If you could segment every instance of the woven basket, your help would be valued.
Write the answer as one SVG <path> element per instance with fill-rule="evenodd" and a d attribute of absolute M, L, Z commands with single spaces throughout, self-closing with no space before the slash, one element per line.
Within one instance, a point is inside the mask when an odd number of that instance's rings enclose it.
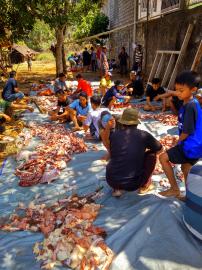
<path fill-rule="evenodd" d="M 15 138 L 10 136 L 8 136 L 0 135 L 0 152 L 4 154 L 5 154 L 5 156 L 16 153 L 17 151 L 16 143 L 15 142 Z"/>

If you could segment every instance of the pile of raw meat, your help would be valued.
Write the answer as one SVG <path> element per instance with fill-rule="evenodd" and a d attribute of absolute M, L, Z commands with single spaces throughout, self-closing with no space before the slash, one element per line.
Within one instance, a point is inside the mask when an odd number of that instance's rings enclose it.
<path fill-rule="evenodd" d="M 23 204 L 20 204 L 18 210 L 24 210 L 24 215 L 13 214 L 10 218 L 8 223 L 1 226 L 1 230 L 8 231 L 28 230 L 36 232 L 42 232 L 46 237 L 43 242 L 35 244 L 33 250 L 38 260 L 42 261 L 41 268 L 46 269 L 52 269 L 56 266 L 61 266 L 79 270 L 95 270 L 97 269 L 108 270 L 114 257 L 113 251 L 105 244 L 104 239 L 106 237 L 106 233 L 102 228 L 93 226 L 93 224 L 99 212 L 101 205 L 95 204 L 94 200 L 99 192 L 98 191 L 87 196 L 80 197 L 76 195 L 70 197 L 59 201 L 50 207 L 48 207 L 44 204 L 36 205 L 32 202 L 27 209 Z"/>
<path fill-rule="evenodd" d="M 87 147 L 82 139 L 78 138 L 75 134 L 67 130 L 61 125 L 50 124 L 38 125 L 34 123 L 30 123 L 30 129 L 32 136 L 41 138 L 41 143 L 36 147 L 34 152 L 26 151 L 21 151 L 17 156 L 17 161 L 24 160 L 16 169 L 15 173 L 20 179 L 19 185 L 25 187 L 35 185 L 39 183 L 49 183 L 54 180 L 58 178 L 60 171 L 66 168 L 67 162 L 71 160 L 72 154 L 85 152 L 87 151 Z"/>
<path fill-rule="evenodd" d="M 166 125 L 171 126 L 177 126 L 178 122 L 177 116 L 169 114 L 160 113 L 158 114 L 147 113 L 145 114 L 140 114 L 140 119 L 143 120 L 150 120 L 150 119 L 158 121 Z"/>
<path fill-rule="evenodd" d="M 167 135 L 165 136 L 158 141 L 163 145 L 163 147 L 167 150 L 172 147 L 176 145 L 178 141 L 179 137 L 180 136 L 174 135 Z"/>
<path fill-rule="evenodd" d="M 176 145 L 178 141 L 178 138 L 180 137 L 176 136 L 166 135 L 166 136 L 160 139 L 159 141 L 163 146 L 166 150 Z M 154 172 L 153 173 L 154 175 L 163 174 L 164 172 L 160 163 L 158 159 L 156 165 Z M 171 165 L 174 167 L 174 164 Z"/>
<path fill-rule="evenodd" d="M 34 96 L 36 97 L 32 97 L 32 99 L 42 111 L 47 112 L 55 110 L 57 106 L 58 100 L 56 96 Z"/>

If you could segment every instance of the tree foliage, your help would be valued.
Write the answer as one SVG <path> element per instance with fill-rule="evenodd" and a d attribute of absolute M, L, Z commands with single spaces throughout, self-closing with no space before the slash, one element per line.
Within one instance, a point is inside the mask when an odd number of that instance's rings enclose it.
<path fill-rule="evenodd" d="M 108 17 L 104 14 L 100 12 L 97 12 L 89 11 L 88 15 L 84 17 L 83 17 L 81 22 L 76 28 L 76 30 L 74 36 L 77 39 L 86 37 L 90 36 L 107 31 L 108 29 L 109 21 Z"/>
<path fill-rule="evenodd" d="M 103 32 L 107 31 L 109 23 L 109 20 L 107 16 L 101 12 L 100 11 L 101 6 L 103 1 L 97 1 L 81 0 L 77 5 L 74 11 L 74 19 L 73 24 L 75 31 L 74 35 L 73 36 L 77 39 L 97 34 Z"/>
<path fill-rule="evenodd" d="M 31 48 L 38 51 L 46 50 L 46 49 L 50 48 L 50 44 L 54 41 L 55 37 L 54 35 L 54 31 L 52 30 L 51 29 L 49 25 L 38 19 L 37 19 L 32 31 L 30 32 L 28 36 L 25 40 L 26 44 Z"/>
<path fill-rule="evenodd" d="M 36 19 L 43 21 L 50 26 L 50 28 L 54 31 L 56 43 L 55 47 L 56 65 L 57 74 L 64 71 L 66 62 L 64 56 L 64 41 L 67 28 L 73 25 L 78 28 L 82 24 L 82 29 L 80 28 L 77 32 L 84 29 L 83 35 L 88 35 L 93 33 L 96 31 L 101 31 L 103 27 L 105 20 L 104 16 L 99 13 L 99 10 L 103 0 L 30 0 L 0 0 L 0 29 L 3 28 L 2 35 L 6 36 L 6 31 L 11 33 L 12 39 L 16 41 L 29 34 L 34 26 Z M 38 42 L 40 42 L 40 34 Z M 99 24 L 96 25 L 97 21 Z"/>
<path fill-rule="evenodd" d="M 16 0 L 0 0 L 0 37 L 3 38 L 8 38 L 14 41 L 20 40 L 21 39 L 27 35 L 32 29 L 35 21 L 35 19 L 30 13 L 25 4 L 26 1 Z"/>

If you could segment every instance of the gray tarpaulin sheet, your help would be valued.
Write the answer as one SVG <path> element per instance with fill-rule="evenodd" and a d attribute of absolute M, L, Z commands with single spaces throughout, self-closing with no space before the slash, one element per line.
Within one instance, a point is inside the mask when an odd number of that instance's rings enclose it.
<path fill-rule="evenodd" d="M 163 199 L 153 194 L 144 196 L 140 196 L 135 192 L 125 193 L 121 198 L 117 199 L 111 196 L 111 191 L 105 181 L 105 163 L 100 160 L 104 153 L 102 146 L 98 144 L 99 151 L 94 151 L 90 150 L 86 153 L 75 155 L 72 161 L 68 165 L 61 175 L 59 179 L 49 184 L 39 185 L 28 188 L 23 188 L 18 186 L 18 180 L 14 173 L 16 165 L 15 159 L 10 157 L 6 160 L 0 180 L 0 217 L 5 216 L 13 212 L 19 202 L 23 202 L 28 205 L 30 201 L 42 202 L 44 200 L 51 202 L 60 197 L 77 192 L 80 194 L 85 194 L 93 191 L 98 187 L 103 186 L 103 195 L 99 201 L 104 205 L 95 223 L 105 228 L 108 234 L 106 241 L 116 254 L 116 256 L 110 270 L 131 270 L 135 269 L 140 270 L 181 270 L 202 269 L 202 243 L 193 236 L 186 228 L 182 220 L 182 215 L 183 203 L 175 199 Z M 40 264 L 36 261 L 32 251 L 33 244 L 43 239 L 43 235 L 39 233 L 21 232 L 8 233 L 0 231 L 0 269 L 11 270 L 36 270 L 40 269 Z M 35 120 L 42 122 L 46 121 L 46 117 L 34 112 L 34 114 L 26 114 L 25 119 Z M 158 130 L 155 135 L 155 128 L 153 134 L 157 137 L 168 132 L 172 134 L 175 130 L 173 128 Z M 27 148 L 32 149 L 36 142 L 34 139 Z M 146 129 L 149 127 L 149 123 L 141 126 Z"/>

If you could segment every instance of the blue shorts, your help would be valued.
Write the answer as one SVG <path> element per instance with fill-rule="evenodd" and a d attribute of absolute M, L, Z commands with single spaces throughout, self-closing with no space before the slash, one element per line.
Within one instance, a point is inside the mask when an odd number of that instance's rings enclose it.
<path fill-rule="evenodd" d="M 3 98 L 7 101 L 12 102 L 18 99 L 23 99 L 24 98 L 24 94 L 21 92 L 17 92 L 19 93 L 15 93 L 8 96 L 6 96 Z"/>

